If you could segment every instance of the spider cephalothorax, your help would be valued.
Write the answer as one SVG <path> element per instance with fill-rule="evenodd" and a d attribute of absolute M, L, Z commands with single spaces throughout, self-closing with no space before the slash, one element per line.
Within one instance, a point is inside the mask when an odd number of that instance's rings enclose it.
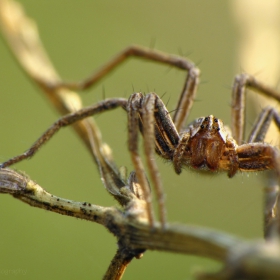
<path fill-rule="evenodd" d="M 199 118 L 189 125 L 185 131 L 181 133 L 181 137 L 177 148 L 174 153 L 174 158 L 179 157 L 174 165 L 176 173 L 180 174 L 182 165 L 186 165 L 198 169 L 214 171 L 223 170 L 229 170 L 228 174 L 230 178 L 235 174 L 238 169 L 238 160 L 236 150 L 236 143 L 232 138 L 229 130 L 224 128 L 222 121 L 212 115 Z"/>

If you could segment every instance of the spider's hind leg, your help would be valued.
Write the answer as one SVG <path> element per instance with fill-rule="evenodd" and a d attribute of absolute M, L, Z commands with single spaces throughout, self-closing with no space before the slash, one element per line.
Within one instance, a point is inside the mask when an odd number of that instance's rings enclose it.
<path fill-rule="evenodd" d="M 255 122 L 251 131 L 247 142 L 249 143 L 258 142 L 263 142 L 267 132 L 270 124 L 271 124 L 272 120 L 274 121 L 280 131 L 280 114 L 272 107 L 266 107 L 259 115 Z"/>
<path fill-rule="evenodd" d="M 280 171 L 279 170 L 279 162 L 277 165 L 277 160 L 276 158 L 274 163 L 273 163 L 276 174 L 274 172 L 270 172 L 267 177 L 268 181 L 264 190 L 264 234 L 266 238 L 270 237 L 275 233 L 275 229 L 280 233 L 279 208 L 279 185 L 277 177 L 279 178 Z M 248 139 L 248 142 L 263 142 L 269 127 L 272 121 L 274 121 L 279 130 L 280 128 L 280 116 L 276 109 L 271 107 L 266 107 L 268 108 L 263 109 L 256 120 Z M 270 147 L 274 150 L 275 148 Z"/>
<path fill-rule="evenodd" d="M 270 182 L 268 187 L 264 188 L 265 193 L 264 214 L 264 231 L 266 238 L 275 230 L 271 230 L 277 228 L 280 233 L 279 211 L 279 192 L 280 170 L 280 154 L 278 149 L 268 144 L 262 143 L 264 140 L 268 130 L 269 126 L 273 120 L 280 131 L 280 116 L 278 111 L 271 107 L 268 107 L 262 110 L 253 126 L 248 139 L 248 144 L 240 145 L 244 139 L 243 137 L 244 133 L 245 105 L 245 93 L 246 87 L 276 100 L 280 103 L 280 95 L 276 90 L 261 83 L 252 76 L 245 74 L 236 76 L 233 88 L 232 99 L 232 135 L 240 146 L 237 149 L 239 161 L 239 169 L 245 171 L 255 171 L 271 169 L 275 171 L 275 173 L 269 175 Z"/>
<path fill-rule="evenodd" d="M 268 97 L 272 98 L 280 102 L 280 94 L 274 89 L 270 87 L 265 85 L 252 76 L 245 74 L 240 75 L 236 76 L 233 87 L 232 94 L 232 102 L 231 106 L 232 108 L 231 113 L 232 123 L 231 128 L 233 137 L 236 141 L 239 146 L 244 139 L 245 117 L 245 98 L 246 88 L 249 88 Z"/>
<path fill-rule="evenodd" d="M 247 143 L 244 144 L 237 147 L 237 152 L 239 160 L 239 169 L 245 171 L 275 170 L 280 179 L 280 154 L 278 149 L 274 147 L 269 144 L 263 142 L 272 119 L 280 130 L 280 116 L 278 112 L 272 107 L 267 107 L 260 113 L 254 124 L 248 139 Z"/>

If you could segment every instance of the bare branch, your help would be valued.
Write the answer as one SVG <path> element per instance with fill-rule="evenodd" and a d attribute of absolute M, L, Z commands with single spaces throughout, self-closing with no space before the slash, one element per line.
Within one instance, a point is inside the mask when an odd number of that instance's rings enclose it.
<path fill-rule="evenodd" d="M 24 175 L 9 169 L 0 169 L 0 192 L 9 194 L 18 199 L 32 206 L 61 214 L 94 222 L 101 224 L 107 228 L 113 234 L 118 237 L 119 245 L 136 250 L 143 250 L 148 249 L 193 254 L 216 259 L 221 261 L 225 260 L 228 249 L 242 241 L 240 239 L 211 230 L 208 230 L 204 228 L 179 225 L 169 225 L 166 230 L 162 230 L 158 223 L 154 229 L 151 229 L 146 220 L 139 220 L 137 216 L 141 211 L 141 206 L 139 206 L 137 213 L 133 207 L 129 207 L 125 212 L 113 207 L 101 207 L 88 202 L 79 202 L 61 198 L 49 193 L 36 183 Z M 139 199 L 131 193 L 130 195 L 131 203 Z"/>

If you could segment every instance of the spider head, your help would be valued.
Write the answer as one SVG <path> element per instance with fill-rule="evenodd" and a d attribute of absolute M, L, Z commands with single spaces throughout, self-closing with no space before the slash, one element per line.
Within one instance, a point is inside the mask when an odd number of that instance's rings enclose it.
<path fill-rule="evenodd" d="M 205 117 L 201 117 L 197 119 L 192 123 L 189 125 L 190 137 L 192 138 L 199 135 L 204 138 L 211 138 L 219 135 L 221 139 L 225 142 L 226 142 L 227 134 L 222 121 L 212 115 L 210 115 Z"/>

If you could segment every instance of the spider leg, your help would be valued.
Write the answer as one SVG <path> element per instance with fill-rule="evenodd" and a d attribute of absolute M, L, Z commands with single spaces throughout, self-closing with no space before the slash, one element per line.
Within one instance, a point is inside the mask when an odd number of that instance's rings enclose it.
<path fill-rule="evenodd" d="M 178 143 L 180 138 L 175 126 L 164 104 L 158 96 L 154 93 L 150 93 L 145 96 L 141 93 L 133 93 L 128 101 L 127 110 L 128 114 L 129 148 L 137 177 L 143 189 L 144 196 L 147 203 L 147 207 L 150 222 L 154 223 L 154 217 L 152 211 L 151 197 L 148 183 L 144 171 L 144 167 L 138 152 L 138 126 L 143 136 L 144 148 L 145 153 L 150 176 L 155 188 L 159 209 L 159 213 L 161 225 L 164 227 L 166 223 L 166 215 L 164 199 L 164 193 L 162 183 L 160 179 L 160 175 L 155 161 L 154 154 L 155 149 L 159 155 L 168 160 L 172 159 L 174 151 Z"/>
<path fill-rule="evenodd" d="M 0 165 L 0 168 L 8 167 L 25 159 L 32 157 L 39 149 L 42 145 L 50 140 L 55 133 L 59 131 L 63 127 L 68 126 L 76 122 L 84 119 L 95 114 L 99 113 L 119 107 L 126 107 L 127 101 L 128 100 L 122 98 L 108 99 L 88 107 L 86 107 L 73 113 L 66 115 L 57 120 L 51 127 L 44 132 L 42 136 L 38 138 L 36 142 L 25 152 L 8 160 Z"/>
<path fill-rule="evenodd" d="M 192 67 L 188 69 L 188 73 L 185 84 L 180 96 L 175 112 L 173 116 L 173 121 L 178 131 L 181 131 L 189 114 L 192 107 L 193 103 L 196 93 L 199 81 L 199 79 L 200 71 L 192 65 Z"/>
<path fill-rule="evenodd" d="M 255 171 L 271 169 L 275 171 L 275 173 L 270 175 L 269 177 L 271 181 L 268 187 L 264 189 L 265 193 L 264 216 L 264 228 L 265 236 L 268 236 L 274 233 L 274 229 L 279 227 L 279 217 L 277 209 L 277 201 L 279 201 L 279 188 L 278 184 L 280 177 L 280 159 L 279 150 L 265 143 L 261 143 L 264 139 L 272 119 L 280 130 L 280 117 L 278 112 L 272 107 L 266 107 L 259 115 L 253 127 L 248 139 L 248 143 L 237 147 L 237 151 L 239 162 L 239 169 L 245 171 Z M 236 76 L 234 83 L 232 95 L 232 134 L 239 146 L 244 138 L 244 133 L 245 127 L 244 123 L 245 115 L 245 93 L 246 87 L 263 94 L 280 102 L 280 94 L 275 90 L 261 83 L 251 76 L 244 74 Z"/>
<path fill-rule="evenodd" d="M 268 177 L 268 181 L 267 185 L 264 189 L 264 235 L 266 239 L 273 237 L 274 234 L 275 236 L 275 228 L 280 234 L 280 227 L 279 229 L 280 224 L 279 217 L 279 197 L 279 186 L 277 178 L 274 173 L 271 172 Z"/>
<path fill-rule="evenodd" d="M 147 204 L 147 211 L 149 223 L 153 227 L 155 223 L 155 220 L 152 205 L 151 194 L 149 185 L 147 179 L 145 175 L 144 167 L 140 156 L 138 150 L 138 134 L 139 114 L 142 105 L 141 104 L 143 100 L 143 95 L 140 93 L 136 93 L 131 95 L 129 99 L 127 104 L 128 120 L 128 144 L 129 150 L 131 154 L 131 158 L 134 166 L 137 178 L 142 188 L 144 197 Z M 165 222 L 165 220 L 162 216 L 160 221 Z M 148 142 L 144 140 L 146 144 Z M 147 120 L 146 119 L 145 124 Z M 164 225 L 164 223 L 161 224 Z"/>
<path fill-rule="evenodd" d="M 244 131 L 245 127 L 244 123 L 245 115 L 245 93 L 246 87 L 263 94 L 267 96 L 275 99 L 280 102 L 280 94 L 275 90 L 263 84 L 258 81 L 252 76 L 245 74 L 240 75 L 236 76 L 233 87 L 232 96 L 232 106 L 231 104 L 232 109 L 231 113 L 232 119 L 232 136 L 236 141 L 239 146 L 244 138 Z"/>
<path fill-rule="evenodd" d="M 272 107 L 267 107 L 261 112 L 256 120 L 255 124 L 253 126 L 252 130 L 250 134 L 247 142 L 249 143 L 258 142 L 263 142 L 268 129 L 272 119 L 280 130 L 280 116 L 278 112 Z"/>
<path fill-rule="evenodd" d="M 265 195 L 264 212 L 264 232 L 266 237 L 274 233 L 277 227 L 278 233 L 280 229 L 279 226 L 279 189 L 280 167 L 280 154 L 278 149 L 268 144 L 264 143 L 249 143 L 238 146 L 236 151 L 237 151 L 239 162 L 239 170 L 244 171 L 254 171 L 269 170 L 273 170 L 276 172 L 269 175 L 269 185 L 264 188 Z"/>
<path fill-rule="evenodd" d="M 175 125 L 172 120 L 169 113 L 161 99 L 154 93 L 150 93 L 155 96 L 154 112 L 155 132 L 155 138 L 154 140 L 156 144 L 156 152 L 162 157 L 168 160 L 172 159 L 175 149 L 179 142 L 180 137 L 177 130 Z"/>
<path fill-rule="evenodd" d="M 249 144 L 244 144 L 237 147 L 237 151 L 239 162 L 239 170 L 244 171 L 252 171 L 271 170 L 275 170 L 279 179 L 280 177 L 280 154 L 278 149 L 268 144 L 264 143 L 247 143 Z"/>
<path fill-rule="evenodd" d="M 46 86 L 53 89 L 62 87 L 71 89 L 76 90 L 84 90 L 92 86 L 106 76 L 110 72 L 118 66 L 127 59 L 131 57 L 136 57 L 173 66 L 188 72 L 181 94 L 180 98 L 177 105 L 177 109 L 173 117 L 174 123 L 178 131 L 180 131 L 191 109 L 199 81 L 199 77 L 200 71 L 196 68 L 194 64 L 185 58 L 175 55 L 168 54 L 160 51 L 146 48 L 142 46 L 132 45 L 123 50 L 112 59 L 105 64 L 98 70 L 87 78 L 81 81 L 76 83 L 72 83 L 60 82 L 56 84 L 51 84 Z"/>
<path fill-rule="evenodd" d="M 143 99 L 141 114 L 142 119 L 143 123 L 143 130 L 144 146 L 148 168 L 153 184 L 154 184 L 157 197 L 157 200 L 159 204 L 159 211 L 161 226 L 162 224 L 163 228 L 166 223 L 166 219 L 165 202 L 164 193 L 159 171 L 156 163 L 154 155 L 155 145 L 155 124 L 158 129 L 162 127 L 161 122 L 158 121 L 158 117 L 162 109 L 159 97 L 155 93 L 151 93 L 146 95 Z M 165 139 L 173 138 L 170 142 L 176 138 L 177 134 L 173 136 L 169 131 L 173 128 L 169 126 L 167 128 L 162 130 L 162 133 L 165 133 L 171 137 Z M 168 118 L 165 116 L 166 123 L 168 122 Z M 156 110 L 158 112 L 155 114 Z M 174 130 L 176 128 L 173 126 Z"/>

